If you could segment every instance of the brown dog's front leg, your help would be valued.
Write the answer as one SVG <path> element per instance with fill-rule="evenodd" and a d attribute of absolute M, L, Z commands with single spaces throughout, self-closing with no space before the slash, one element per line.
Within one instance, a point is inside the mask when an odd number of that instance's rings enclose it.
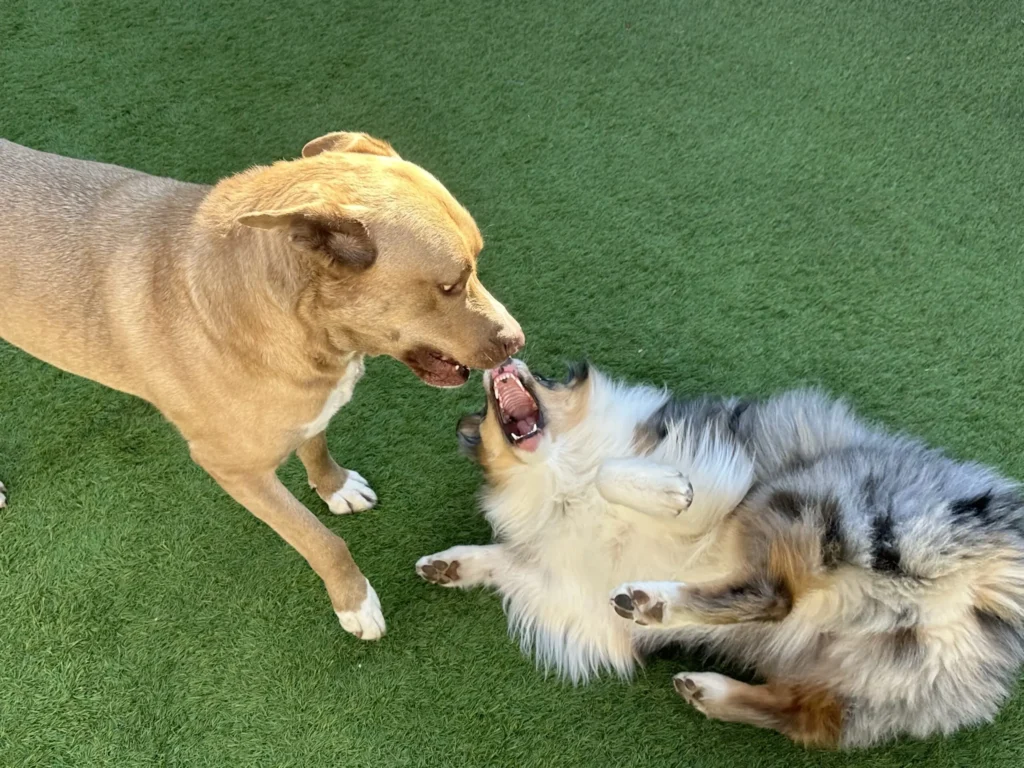
<path fill-rule="evenodd" d="M 215 480 L 237 501 L 267 524 L 306 559 L 309 564 L 325 583 L 335 611 L 343 629 L 365 640 L 380 638 L 385 632 L 385 624 L 377 595 L 354 561 L 345 542 L 328 529 L 288 491 L 272 471 L 251 474 L 239 473 L 221 473 L 206 467 Z"/>
<path fill-rule="evenodd" d="M 365 479 L 357 472 L 340 467 L 329 453 L 325 431 L 307 440 L 296 452 L 305 467 L 309 484 L 327 504 L 333 514 L 348 514 L 372 508 L 377 503 L 377 496 Z"/>

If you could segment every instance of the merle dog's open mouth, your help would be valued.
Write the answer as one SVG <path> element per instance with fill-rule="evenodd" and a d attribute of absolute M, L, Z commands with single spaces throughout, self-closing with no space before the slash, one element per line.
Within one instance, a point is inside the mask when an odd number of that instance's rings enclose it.
<path fill-rule="evenodd" d="M 401 359 L 420 379 L 431 386 L 440 387 L 459 387 L 467 382 L 470 374 L 470 368 L 435 349 L 427 347 L 420 347 L 406 354 Z"/>
<path fill-rule="evenodd" d="M 489 378 L 489 393 L 505 438 L 516 448 L 528 451 L 536 450 L 542 437 L 544 424 L 542 411 L 529 383 L 524 381 L 515 364 L 510 361 L 490 371 Z"/>

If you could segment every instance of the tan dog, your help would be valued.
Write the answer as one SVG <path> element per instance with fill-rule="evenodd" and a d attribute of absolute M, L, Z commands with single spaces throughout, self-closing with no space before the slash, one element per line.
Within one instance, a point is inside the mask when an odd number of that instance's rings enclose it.
<path fill-rule="evenodd" d="M 232 496 L 294 546 L 323 580 L 343 628 L 361 638 L 376 639 L 386 630 L 378 599 L 341 539 L 332 533 L 279 482 L 275 469 L 296 450 L 313 486 L 335 514 L 371 508 L 377 497 L 359 474 L 339 466 L 328 452 L 324 429 L 363 373 L 363 355 L 389 355 L 405 362 L 423 381 L 435 386 L 461 386 L 471 368 L 487 368 L 507 358 L 525 343 L 520 326 L 478 280 L 475 263 L 483 242 L 473 219 L 432 175 L 400 158 L 388 144 L 360 133 L 331 133 L 305 145 L 301 159 L 250 169 L 210 187 L 158 178 L 124 168 L 41 153 L 0 140 L 0 336 L 46 362 L 151 402 L 183 433 L 193 457 Z"/>

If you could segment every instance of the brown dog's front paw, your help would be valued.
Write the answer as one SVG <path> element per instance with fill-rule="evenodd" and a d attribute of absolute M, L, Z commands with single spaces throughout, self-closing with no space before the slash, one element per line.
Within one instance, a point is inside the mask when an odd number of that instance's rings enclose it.
<path fill-rule="evenodd" d="M 326 500 L 331 512 L 337 515 L 354 513 L 372 508 L 377 503 L 377 496 L 363 476 L 353 470 L 347 470 L 345 483 Z"/>
<path fill-rule="evenodd" d="M 417 561 L 416 566 L 417 574 L 426 581 L 442 586 L 455 586 L 459 580 L 459 570 L 460 564 L 458 560 L 449 561 L 438 559 L 433 555 L 428 555 Z"/>
<path fill-rule="evenodd" d="M 386 633 L 386 624 L 383 616 L 379 599 L 375 591 L 368 581 L 364 579 L 365 583 L 365 593 L 359 603 L 348 610 L 335 610 L 336 615 L 343 629 L 357 637 L 364 640 L 378 640 Z"/>

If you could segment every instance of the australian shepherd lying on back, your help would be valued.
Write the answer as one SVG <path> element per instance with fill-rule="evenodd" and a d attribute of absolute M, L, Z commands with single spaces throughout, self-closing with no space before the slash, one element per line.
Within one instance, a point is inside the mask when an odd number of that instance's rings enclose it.
<path fill-rule="evenodd" d="M 627 676 L 645 651 L 670 643 L 697 644 L 754 669 L 765 682 L 754 686 L 713 673 L 680 673 L 673 681 L 678 693 L 708 717 L 772 728 L 805 745 L 859 747 L 900 735 L 925 736 L 992 719 L 1013 684 L 1024 654 L 1024 507 L 1016 485 L 983 467 L 954 461 L 912 440 L 886 434 L 856 418 L 845 405 L 815 392 L 793 391 L 761 402 L 733 399 L 674 400 L 663 390 L 620 384 L 584 366 L 558 384 L 534 375 L 515 360 L 486 374 L 487 408 L 459 423 L 460 441 L 483 465 L 489 483 L 482 500 L 497 542 L 486 546 L 459 546 L 419 559 L 419 575 L 443 586 L 491 586 L 502 595 L 513 631 L 545 667 L 579 682 L 606 667 Z"/>

